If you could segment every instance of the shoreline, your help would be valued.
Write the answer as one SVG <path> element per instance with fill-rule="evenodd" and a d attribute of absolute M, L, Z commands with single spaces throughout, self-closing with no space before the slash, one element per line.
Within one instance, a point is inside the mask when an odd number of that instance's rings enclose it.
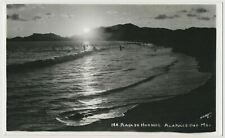
<path fill-rule="evenodd" d="M 169 99 L 141 104 L 125 113 L 125 117 L 114 118 L 112 119 L 102 120 L 89 125 L 83 126 L 74 127 L 72 126 L 68 126 L 59 130 L 66 131 L 119 131 L 124 132 L 122 131 L 127 131 L 136 132 L 134 131 L 143 132 L 181 132 L 185 133 L 202 132 L 214 132 L 215 130 L 215 96 L 215 94 L 208 90 L 212 90 L 216 87 L 213 86 L 213 78 L 210 78 L 205 84 L 193 90 L 189 93 L 177 96 Z M 144 123 L 146 127 L 136 127 L 134 125 L 140 124 L 138 125 L 140 126 Z M 200 100 L 198 99 L 204 95 L 204 97 Z M 209 115 L 209 118 L 206 116 Z"/>
<path fill-rule="evenodd" d="M 141 104 L 125 113 L 125 116 L 111 119 L 101 120 L 85 126 L 76 126 L 78 127 L 71 126 L 67 126 L 63 128 L 59 128 L 59 130 L 64 131 L 118 131 L 122 132 L 127 131 L 136 132 L 134 131 L 143 132 L 180 132 L 185 133 L 208 132 L 214 132 L 216 128 L 216 106 L 215 93 L 216 87 L 215 83 L 216 79 L 214 70 L 211 70 L 204 65 L 208 63 L 205 61 L 199 60 L 194 56 L 190 56 L 195 58 L 198 62 L 200 72 L 208 72 L 212 73 L 211 78 L 197 88 L 193 89 L 188 93 L 176 96 L 168 99 L 157 101 L 150 102 Z"/>
<path fill-rule="evenodd" d="M 203 85 L 187 94 L 181 95 L 165 100 L 146 103 L 141 104 L 125 113 L 124 117 L 102 120 L 89 125 L 83 126 L 74 127 L 72 126 L 68 126 L 59 130 L 66 131 L 119 131 L 124 132 L 122 131 L 127 131 L 136 132 L 134 131 L 143 132 L 181 132 L 185 133 L 202 132 L 215 132 L 215 106 L 213 98 L 213 94 L 209 92 L 205 93 L 205 98 L 201 100 L 197 99 L 209 88 L 213 88 L 211 84 L 213 80 L 211 79 Z M 135 127 L 135 125 L 143 126 L 142 123 L 146 124 L 145 127 Z M 187 104 L 187 102 L 191 102 L 191 104 Z M 209 118 L 206 116 L 209 115 Z"/>

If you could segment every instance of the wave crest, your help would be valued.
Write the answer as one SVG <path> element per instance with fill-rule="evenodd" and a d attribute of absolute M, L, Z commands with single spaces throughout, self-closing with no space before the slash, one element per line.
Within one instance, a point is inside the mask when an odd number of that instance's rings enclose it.
<path fill-rule="evenodd" d="M 56 64 L 65 62 L 75 60 L 91 54 L 97 51 L 107 50 L 105 49 L 97 49 L 89 51 L 84 51 L 79 53 L 67 55 L 63 56 L 55 57 L 49 59 L 39 60 L 31 61 L 19 64 L 15 64 L 7 65 L 7 71 L 20 71 L 33 69 L 38 68 L 54 65 Z"/>

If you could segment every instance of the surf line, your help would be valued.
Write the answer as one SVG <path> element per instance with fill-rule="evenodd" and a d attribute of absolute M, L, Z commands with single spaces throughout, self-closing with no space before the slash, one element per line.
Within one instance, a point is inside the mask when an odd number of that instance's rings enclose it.
<path fill-rule="evenodd" d="M 168 73 L 168 70 L 169 72 L 171 66 L 175 65 L 178 61 L 179 60 L 176 60 L 174 61 L 170 64 L 166 66 L 162 67 L 164 71 L 153 76 L 151 76 L 147 78 L 132 84 L 126 86 L 113 89 L 104 91 L 100 93 L 90 94 L 91 95 L 80 96 L 79 98 L 83 99 L 90 98 L 90 97 L 93 98 L 95 97 L 108 95 L 112 93 L 120 92 L 128 88 L 134 87 L 138 85 L 149 81 L 154 79 L 159 76 L 164 75 L 162 74 Z"/>
<path fill-rule="evenodd" d="M 17 64 L 7 65 L 7 70 L 8 72 L 15 71 L 15 72 L 22 71 L 26 71 L 32 69 L 36 69 L 45 67 L 61 63 L 70 61 L 78 59 L 88 55 L 92 54 L 97 51 L 107 50 L 105 49 L 97 49 L 99 50 L 95 49 L 97 50 L 87 51 L 83 51 L 79 53 L 68 55 L 56 57 L 51 58 L 47 59 L 31 61 L 19 64 Z"/>

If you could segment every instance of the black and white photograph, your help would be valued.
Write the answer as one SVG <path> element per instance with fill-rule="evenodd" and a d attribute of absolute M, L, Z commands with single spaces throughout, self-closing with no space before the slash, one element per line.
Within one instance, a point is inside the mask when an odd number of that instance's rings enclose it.
<path fill-rule="evenodd" d="M 217 113 L 216 108 L 216 62 L 217 30 L 217 4 L 211 4 L 30 4 L 6 4 L 6 87 L 6 131 L 35 132 L 129 132 L 149 132 L 202 133 L 212 133 L 217 131 L 216 126 Z"/>

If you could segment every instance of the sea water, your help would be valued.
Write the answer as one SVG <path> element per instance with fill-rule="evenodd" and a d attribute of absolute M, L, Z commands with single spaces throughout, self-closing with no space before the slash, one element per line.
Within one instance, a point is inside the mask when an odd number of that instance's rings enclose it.
<path fill-rule="evenodd" d="M 187 93 L 205 83 L 209 78 L 211 74 L 198 72 L 198 62 L 192 57 L 186 56 L 181 54 L 173 53 L 172 49 L 160 47 L 149 44 L 115 41 L 107 41 L 85 42 L 85 50 L 83 42 L 65 41 L 45 41 L 37 42 L 7 42 L 7 130 L 50 130 L 59 129 L 68 126 L 81 126 L 90 124 L 101 120 L 119 117 L 123 117 L 127 111 L 137 106 L 142 103 L 166 99 L 182 94 Z"/>

